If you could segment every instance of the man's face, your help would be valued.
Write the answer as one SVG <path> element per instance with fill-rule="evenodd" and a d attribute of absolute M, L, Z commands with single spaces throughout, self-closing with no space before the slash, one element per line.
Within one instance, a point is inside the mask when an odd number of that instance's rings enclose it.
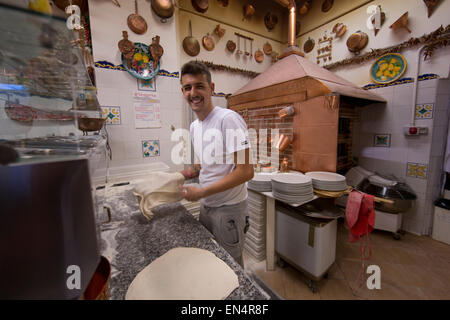
<path fill-rule="evenodd" d="M 195 75 L 191 74 L 187 74 L 182 76 L 181 83 L 182 88 L 181 89 L 184 97 L 194 112 L 199 112 L 206 111 L 212 107 L 212 102 L 211 97 L 214 90 L 214 83 L 209 84 L 206 78 L 206 75 L 202 74 Z"/>

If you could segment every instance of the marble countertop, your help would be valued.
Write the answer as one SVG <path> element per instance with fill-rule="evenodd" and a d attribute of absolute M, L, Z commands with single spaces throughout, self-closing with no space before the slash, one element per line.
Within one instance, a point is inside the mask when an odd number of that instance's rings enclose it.
<path fill-rule="evenodd" d="M 111 217 L 111 222 L 100 224 L 100 246 L 101 254 L 107 258 L 111 264 L 110 300 L 120 300 L 124 299 L 129 286 L 138 273 L 154 260 L 173 248 L 180 247 L 194 247 L 208 250 L 224 261 L 238 276 L 239 286 L 226 298 L 230 300 L 249 300 L 254 299 L 261 300 L 270 299 L 269 294 L 265 291 L 254 280 L 224 249 L 214 241 L 212 234 L 197 221 L 179 202 L 159 206 L 153 210 L 154 214 L 151 220 L 147 220 L 140 211 L 137 197 L 132 194 L 133 185 L 133 184 L 113 187 L 97 190 L 96 195 L 97 205 L 110 207 Z M 99 209 L 100 214 L 97 218 L 98 222 L 107 220 L 105 211 Z"/>

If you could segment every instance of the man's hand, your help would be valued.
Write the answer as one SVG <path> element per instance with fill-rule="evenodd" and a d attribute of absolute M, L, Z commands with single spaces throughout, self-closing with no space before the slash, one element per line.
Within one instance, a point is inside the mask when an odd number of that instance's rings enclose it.
<path fill-rule="evenodd" d="M 180 188 L 180 192 L 183 197 L 184 198 L 189 201 L 196 201 L 204 197 L 204 189 L 200 187 L 188 186 L 181 186 Z"/>
<path fill-rule="evenodd" d="M 198 176 L 199 174 L 199 170 L 200 170 L 199 166 L 195 165 L 190 167 L 186 170 L 182 170 L 180 173 L 184 176 L 186 180 L 192 179 Z"/>

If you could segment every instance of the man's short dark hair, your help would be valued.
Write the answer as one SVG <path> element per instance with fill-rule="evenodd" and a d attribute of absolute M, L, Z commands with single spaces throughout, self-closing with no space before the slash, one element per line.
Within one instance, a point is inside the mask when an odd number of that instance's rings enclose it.
<path fill-rule="evenodd" d="M 190 74 L 195 75 L 204 74 L 206 77 L 208 83 L 211 84 L 211 74 L 208 68 L 204 63 L 197 61 L 192 60 L 186 63 L 182 66 L 181 71 L 180 82 L 183 76 L 183 75 Z"/>

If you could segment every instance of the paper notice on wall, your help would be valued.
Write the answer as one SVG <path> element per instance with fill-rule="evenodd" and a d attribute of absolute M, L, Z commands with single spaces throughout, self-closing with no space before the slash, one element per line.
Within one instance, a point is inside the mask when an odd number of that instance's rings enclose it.
<path fill-rule="evenodd" d="M 159 96 L 157 92 L 149 92 L 135 91 L 133 95 L 133 103 L 135 118 L 135 128 L 161 128 L 161 122 L 160 103 Z"/>

